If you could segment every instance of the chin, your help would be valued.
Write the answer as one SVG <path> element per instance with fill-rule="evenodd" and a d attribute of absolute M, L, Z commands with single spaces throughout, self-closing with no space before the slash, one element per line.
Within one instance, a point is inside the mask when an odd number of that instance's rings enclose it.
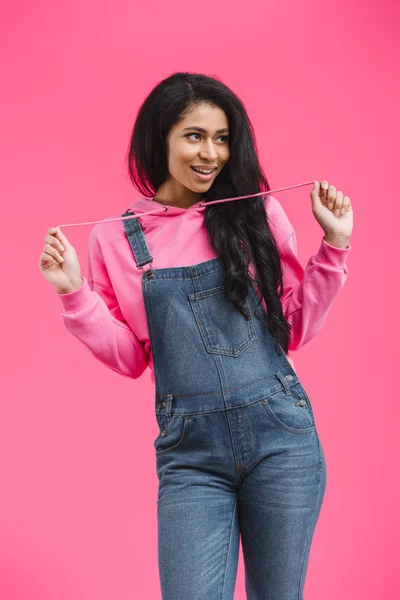
<path fill-rule="evenodd" d="M 197 186 L 193 186 L 193 184 L 189 186 L 190 185 L 185 185 L 186 188 L 192 192 L 201 194 L 209 190 L 213 182 L 205 182 L 205 184 L 201 184 Z"/>

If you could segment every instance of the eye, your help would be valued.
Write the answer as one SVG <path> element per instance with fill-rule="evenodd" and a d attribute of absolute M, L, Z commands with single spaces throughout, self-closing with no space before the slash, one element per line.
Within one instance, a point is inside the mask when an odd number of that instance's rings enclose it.
<path fill-rule="evenodd" d="M 220 135 L 218 139 L 223 139 L 224 141 L 224 142 L 228 140 L 230 136 L 224 135 L 221 136 Z M 188 134 L 184 137 L 196 136 L 196 135 L 201 137 L 200 133 L 190 133 L 192 134 Z"/>
<path fill-rule="evenodd" d="M 186 137 L 189 137 L 194 135 L 195 137 L 196 135 L 199 136 L 201 135 L 198 133 L 190 133 L 192 134 L 187 134 Z"/>

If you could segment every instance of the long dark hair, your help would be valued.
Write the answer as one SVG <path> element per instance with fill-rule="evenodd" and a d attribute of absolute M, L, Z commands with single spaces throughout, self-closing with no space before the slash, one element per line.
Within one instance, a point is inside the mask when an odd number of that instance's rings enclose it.
<path fill-rule="evenodd" d="M 161 81 L 151 92 L 140 106 L 131 136 L 127 156 L 129 176 L 136 189 L 145 197 L 154 197 L 158 188 L 169 178 L 166 143 L 169 130 L 194 106 L 205 102 L 219 108 L 225 112 L 229 125 L 229 158 L 208 191 L 201 196 L 204 202 L 231 197 L 267 192 L 271 189 L 259 163 L 253 127 L 241 101 L 227 86 L 217 79 L 205 75 L 187 72 L 177 72 Z M 264 199 L 260 197 L 210 205 L 204 209 L 205 224 L 212 244 L 223 264 L 225 296 L 243 316 L 247 316 L 243 306 L 250 281 L 254 282 L 265 301 L 267 312 L 266 322 L 269 330 L 287 355 L 291 327 L 284 317 L 280 298 L 283 292 L 281 260 L 276 242 L 269 226 Z M 248 269 L 250 260 L 254 260 L 256 279 L 250 276 Z"/>

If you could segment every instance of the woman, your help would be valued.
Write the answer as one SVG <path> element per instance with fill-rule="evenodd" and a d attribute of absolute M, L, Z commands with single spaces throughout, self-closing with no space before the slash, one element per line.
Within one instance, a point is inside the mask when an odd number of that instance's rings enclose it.
<path fill-rule="evenodd" d="M 326 485 L 326 465 L 309 398 L 287 353 L 305 344 L 321 329 L 332 303 L 345 282 L 353 221 L 350 199 L 327 182 L 315 183 L 311 194 L 313 215 L 324 230 L 320 248 L 303 270 L 298 258 L 295 232 L 279 201 L 267 195 L 206 206 L 212 200 L 259 193 L 271 189 L 258 161 L 252 125 L 239 98 L 219 80 L 198 74 L 176 73 L 157 84 L 139 109 L 128 153 L 129 174 L 134 185 L 144 197 L 133 203 L 124 214 L 135 218 L 97 224 L 90 233 L 88 278 L 82 277 L 75 250 L 58 227 L 48 229 L 39 268 L 60 295 L 65 325 L 102 363 L 123 375 L 135 379 L 149 366 L 155 386 L 155 411 L 160 433 L 154 443 L 159 484 L 158 503 L 159 568 L 163 600 L 222 600 L 233 599 L 241 534 L 245 566 L 247 599 L 290 600 L 302 598 L 310 548 Z"/>

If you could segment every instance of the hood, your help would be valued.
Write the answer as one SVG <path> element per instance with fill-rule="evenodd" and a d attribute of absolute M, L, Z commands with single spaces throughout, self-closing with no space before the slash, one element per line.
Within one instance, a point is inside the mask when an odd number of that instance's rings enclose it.
<path fill-rule="evenodd" d="M 153 210 L 160 210 L 150 215 L 146 215 L 142 218 L 148 220 L 157 219 L 160 217 L 167 218 L 188 213 L 193 213 L 202 214 L 204 210 L 204 207 L 199 207 L 197 203 L 186 209 L 184 208 L 162 204 L 149 198 L 145 198 L 143 197 L 131 204 L 129 207 L 134 213 L 139 215 Z M 164 210 L 166 205 L 168 210 Z"/>

